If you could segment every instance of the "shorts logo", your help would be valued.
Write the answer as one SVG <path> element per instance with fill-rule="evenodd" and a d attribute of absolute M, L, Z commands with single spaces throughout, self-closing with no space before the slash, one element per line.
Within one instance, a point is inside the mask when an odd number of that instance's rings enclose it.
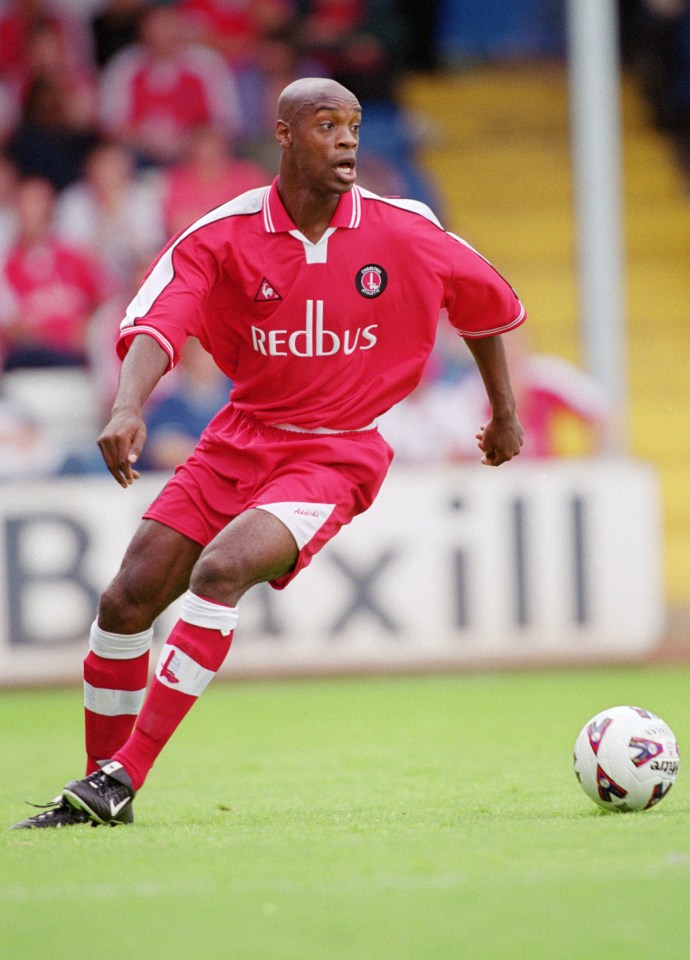
<path fill-rule="evenodd" d="M 281 300 L 282 298 L 273 285 L 264 277 L 261 282 L 254 299 L 255 302 L 261 302 Z"/>
<path fill-rule="evenodd" d="M 388 280 L 387 273 L 381 266 L 374 264 L 369 264 L 359 270 L 355 279 L 355 283 L 358 293 L 368 298 L 374 298 L 380 296 L 385 290 Z"/>

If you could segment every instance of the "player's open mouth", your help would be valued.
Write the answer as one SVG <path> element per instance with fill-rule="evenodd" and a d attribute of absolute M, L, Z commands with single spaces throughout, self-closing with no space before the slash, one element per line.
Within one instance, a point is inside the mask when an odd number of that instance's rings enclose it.
<path fill-rule="evenodd" d="M 334 166 L 341 178 L 349 182 L 355 180 L 356 170 L 356 164 L 354 159 L 347 159 L 341 161 Z"/>

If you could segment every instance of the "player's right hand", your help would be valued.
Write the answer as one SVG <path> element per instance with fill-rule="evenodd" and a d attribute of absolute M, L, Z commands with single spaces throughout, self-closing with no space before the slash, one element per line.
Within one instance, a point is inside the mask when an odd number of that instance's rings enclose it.
<path fill-rule="evenodd" d="M 141 475 L 134 467 L 142 451 L 146 437 L 146 427 L 141 415 L 129 412 L 116 412 L 98 438 L 97 442 L 106 465 L 110 473 L 123 488 L 130 486 Z"/>

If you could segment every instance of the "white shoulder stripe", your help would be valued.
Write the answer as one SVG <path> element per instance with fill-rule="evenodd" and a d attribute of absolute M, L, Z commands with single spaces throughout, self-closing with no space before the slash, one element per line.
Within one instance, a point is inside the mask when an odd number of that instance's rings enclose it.
<path fill-rule="evenodd" d="M 468 242 L 458 235 L 450 231 L 447 231 L 448 235 L 455 240 L 472 251 L 483 259 L 488 263 L 489 261 L 478 251 Z"/>
<path fill-rule="evenodd" d="M 425 204 L 419 201 L 408 199 L 383 197 L 362 188 L 358 188 L 362 198 L 380 201 L 403 210 L 420 215 L 442 229 L 442 225 L 431 209 Z"/>
<path fill-rule="evenodd" d="M 270 187 L 261 187 L 247 192 L 215 208 L 189 226 L 162 255 L 129 305 L 121 325 L 122 331 L 135 324 L 136 320 L 146 316 L 158 297 L 174 277 L 173 254 L 176 247 L 188 236 L 207 225 L 229 217 L 259 213 Z"/>

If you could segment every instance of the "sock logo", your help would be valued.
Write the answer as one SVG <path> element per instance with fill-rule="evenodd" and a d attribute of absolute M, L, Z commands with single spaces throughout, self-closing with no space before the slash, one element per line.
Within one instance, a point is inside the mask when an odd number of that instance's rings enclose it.
<path fill-rule="evenodd" d="M 192 649 L 194 645 L 190 643 L 190 653 L 170 643 L 163 646 L 156 669 L 156 677 L 160 683 L 178 692 L 197 697 L 201 694 L 214 675 L 217 666 L 213 669 L 208 669 L 196 660 L 192 654 L 204 656 L 203 651 Z M 224 657 L 230 645 L 228 641 L 218 666 Z M 185 622 L 181 621 L 182 629 Z"/>
<path fill-rule="evenodd" d="M 171 684 L 178 684 L 180 681 L 173 671 L 173 667 L 178 665 L 175 664 L 176 653 L 175 649 L 171 649 L 167 660 L 161 665 L 160 670 L 161 675 Z"/>

